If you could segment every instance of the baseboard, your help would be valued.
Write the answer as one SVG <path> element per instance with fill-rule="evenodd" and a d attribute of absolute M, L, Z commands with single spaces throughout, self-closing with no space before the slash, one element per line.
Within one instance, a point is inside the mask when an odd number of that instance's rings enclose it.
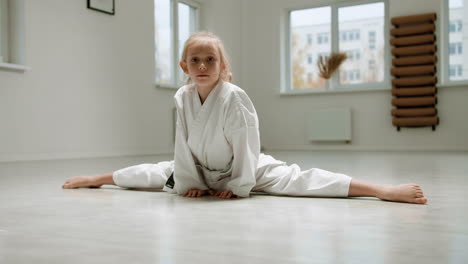
<path fill-rule="evenodd" d="M 404 151 L 425 152 L 429 151 L 440 152 L 468 152 L 468 147 L 453 147 L 431 146 L 419 147 L 421 146 L 348 146 L 344 145 L 338 146 L 318 146 L 296 145 L 276 145 L 278 146 L 267 147 L 263 147 L 263 151 L 267 152 L 270 151 Z"/>
<path fill-rule="evenodd" d="M 173 155 L 173 148 L 166 148 L 168 149 L 150 150 L 122 150 L 118 151 L 96 152 L 80 152 L 58 153 L 4 153 L 0 154 L 0 162 L 11 162 L 34 161 L 59 160 L 74 159 L 102 158 L 113 157 L 137 156 L 158 155 Z"/>

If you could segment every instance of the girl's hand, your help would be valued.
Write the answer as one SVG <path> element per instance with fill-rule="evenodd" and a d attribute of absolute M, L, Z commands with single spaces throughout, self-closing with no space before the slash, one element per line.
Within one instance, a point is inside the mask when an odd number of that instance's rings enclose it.
<path fill-rule="evenodd" d="M 240 198 L 240 197 L 234 194 L 233 193 L 232 191 L 228 190 L 222 190 L 224 191 L 219 191 L 214 195 L 217 196 L 221 199 L 222 199 L 239 198 Z"/>
<path fill-rule="evenodd" d="M 215 194 L 214 193 L 213 190 L 209 189 L 207 190 L 191 189 L 183 196 L 185 197 L 194 198 L 201 197 L 208 194 L 211 195 Z"/>

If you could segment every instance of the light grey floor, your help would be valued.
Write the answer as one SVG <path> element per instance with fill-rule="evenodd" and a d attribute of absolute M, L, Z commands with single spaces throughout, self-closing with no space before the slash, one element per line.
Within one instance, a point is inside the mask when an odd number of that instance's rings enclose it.
<path fill-rule="evenodd" d="M 371 198 L 342 199 L 279 197 L 253 194 L 251 198 L 227 201 L 213 198 L 189 199 L 154 190 L 127 190 L 112 186 L 95 189 L 62 190 L 61 185 L 66 179 L 75 175 L 95 175 L 132 165 L 169 159 L 169 156 L 71 160 L 5 163 L 0 163 L 0 263 L 224 263 L 442 263 L 468 263 L 468 204 L 466 200 L 468 188 L 468 153 L 334 152 L 279 152 L 267 154 L 290 163 L 296 163 L 305 168 L 316 167 L 346 174 L 359 179 L 385 184 L 416 183 L 421 185 L 429 201 L 427 205 L 420 205 L 386 202 Z"/>

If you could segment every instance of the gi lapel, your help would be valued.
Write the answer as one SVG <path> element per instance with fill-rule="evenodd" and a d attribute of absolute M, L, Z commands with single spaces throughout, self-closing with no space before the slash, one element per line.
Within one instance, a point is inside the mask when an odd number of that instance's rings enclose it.
<path fill-rule="evenodd" d="M 215 88 L 210 92 L 202 106 L 201 103 L 198 92 L 195 87 L 194 92 L 190 95 L 196 97 L 191 99 L 190 101 L 200 105 L 198 113 L 193 113 L 195 117 L 190 127 L 188 127 L 189 132 L 188 133 L 188 142 L 190 146 L 197 146 L 201 141 L 202 135 L 210 116 L 212 108 L 216 105 L 216 102 L 218 98 L 218 95 L 223 85 L 223 81 L 219 81 Z M 196 107 L 193 108 L 195 111 Z"/>

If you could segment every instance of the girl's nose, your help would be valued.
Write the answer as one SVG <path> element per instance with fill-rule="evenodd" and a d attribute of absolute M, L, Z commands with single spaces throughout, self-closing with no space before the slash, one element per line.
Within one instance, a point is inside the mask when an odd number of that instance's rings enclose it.
<path fill-rule="evenodd" d="M 201 63 L 199 66 L 199 70 L 206 70 L 206 65 L 205 67 L 204 63 Z"/>

